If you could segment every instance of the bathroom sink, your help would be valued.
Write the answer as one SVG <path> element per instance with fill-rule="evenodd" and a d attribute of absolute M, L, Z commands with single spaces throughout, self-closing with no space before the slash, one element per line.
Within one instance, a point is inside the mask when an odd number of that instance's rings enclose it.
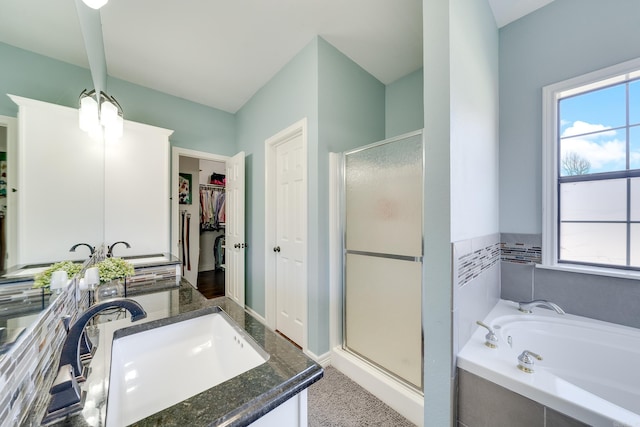
<path fill-rule="evenodd" d="M 131 424 L 191 397 L 256 367 L 267 361 L 269 356 L 255 341 L 218 307 L 212 307 L 130 327 L 115 332 L 112 344 L 111 363 L 106 423 L 107 427 Z"/>
<path fill-rule="evenodd" d="M 22 277 L 27 277 L 34 276 L 46 270 L 49 266 L 48 264 L 47 266 L 27 268 L 23 268 L 10 273 L 4 275 L 5 278 Z"/>

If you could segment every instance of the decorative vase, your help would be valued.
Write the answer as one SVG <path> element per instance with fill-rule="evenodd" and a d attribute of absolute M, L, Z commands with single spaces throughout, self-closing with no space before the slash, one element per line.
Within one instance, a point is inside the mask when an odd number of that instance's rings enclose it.
<path fill-rule="evenodd" d="M 118 279 L 114 279 L 108 282 L 100 284 L 96 290 L 96 301 L 98 302 L 118 297 L 123 296 L 124 292 L 124 279 L 120 278 Z"/>

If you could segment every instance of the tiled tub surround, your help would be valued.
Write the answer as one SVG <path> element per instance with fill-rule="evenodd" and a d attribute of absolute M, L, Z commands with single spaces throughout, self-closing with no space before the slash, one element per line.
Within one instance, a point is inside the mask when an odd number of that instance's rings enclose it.
<path fill-rule="evenodd" d="M 462 427 L 579 427 L 588 425 L 544 406 L 534 401 L 459 368 L 458 373 L 458 425 Z"/>
<path fill-rule="evenodd" d="M 269 360 L 261 365 L 227 381 L 133 424 L 139 426 L 210 426 L 223 424 L 227 426 L 245 426 L 264 415 L 297 394 L 322 377 L 322 368 L 283 338 L 273 332 L 233 302 L 224 297 L 208 300 L 183 279 L 180 288 L 145 295 L 150 297 L 167 295 L 171 307 L 163 316 L 172 316 L 208 307 L 219 306 L 269 354 Z M 53 425 L 60 426 L 84 427 L 104 424 L 105 407 L 108 390 L 97 385 L 105 384 L 109 374 L 107 366 L 110 351 L 99 348 L 90 365 L 91 371 L 83 388 L 97 389 L 87 399 L 92 401 L 92 407 L 82 413 Z M 107 340 L 114 328 L 145 325 L 141 322 L 158 319 L 159 312 L 148 309 L 148 319 L 131 324 L 129 320 L 101 323 L 100 336 Z M 33 419 L 29 419 L 29 425 L 39 425 L 44 408 L 35 408 Z M 176 369 L 189 369 L 189 366 L 176 366 Z"/>
<path fill-rule="evenodd" d="M 514 301 L 522 301 L 536 299 L 546 299 L 557 304 L 569 313 L 633 327 L 640 328 L 640 318 L 638 306 L 640 299 L 640 280 L 619 278 L 591 274 L 562 271 L 536 267 L 539 262 L 534 255 L 526 261 L 507 256 L 503 253 L 501 264 L 501 298 Z M 535 248 L 541 246 L 541 234 L 525 234 L 503 233 L 501 237 L 501 248 Z"/>
<path fill-rule="evenodd" d="M 475 322 L 488 314 L 498 301 L 500 297 L 500 237 L 497 233 L 490 235 L 453 243 L 453 269 L 454 273 L 453 284 L 453 318 L 454 326 L 453 355 L 457 354 L 474 332 L 477 326 Z"/>

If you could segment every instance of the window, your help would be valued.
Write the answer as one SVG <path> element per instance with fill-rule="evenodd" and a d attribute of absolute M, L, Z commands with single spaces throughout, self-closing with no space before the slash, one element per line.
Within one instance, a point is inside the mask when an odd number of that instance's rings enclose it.
<path fill-rule="evenodd" d="M 640 272 L 640 61 L 633 61 L 543 88 L 543 96 L 545 137 L 543 153 L 544 216 L 543 221 L 543 264 L 554 266 L 570 265 L 574 267 L 607 268 Z"/>

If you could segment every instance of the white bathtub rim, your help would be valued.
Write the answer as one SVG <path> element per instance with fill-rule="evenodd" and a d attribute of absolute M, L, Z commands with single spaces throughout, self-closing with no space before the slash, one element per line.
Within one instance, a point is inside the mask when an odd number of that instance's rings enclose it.
<path fill-rule="evenodd" d="M 508 361 L 496 356 L 495 350 L 490 349 L 484 345 L 486 329 L 478 327 L 468 342 L 459 353 L 457 359 L 458 367 L 535 401 L 543 405 L 581 421 L 593 425 L 610 425 L 614 427 L 640 427 L 640 415 L 630 411 L 571 384 L 542 369 L 532 374 L 528 374 L 517 369 L 515 359 Z M 619 332 L 639 334 L 637 329 L 572 315 L 565 315 L 562 320 L 573 322 L 588 322 L 599 328 L 612 328 Z M 483 321 L 490 326 L 497 317 L 518 314 L 515 302 L 501 300 Z M 549 317 L 551 321 L 559 315 L 549 310 L 535 309 L 535 315 Z M 560 388 L 568 389 L 565 393 L 571 394 L 572 399 L 548 391 Z M 499 344 L 507 345 L 503 342 Z"/>

